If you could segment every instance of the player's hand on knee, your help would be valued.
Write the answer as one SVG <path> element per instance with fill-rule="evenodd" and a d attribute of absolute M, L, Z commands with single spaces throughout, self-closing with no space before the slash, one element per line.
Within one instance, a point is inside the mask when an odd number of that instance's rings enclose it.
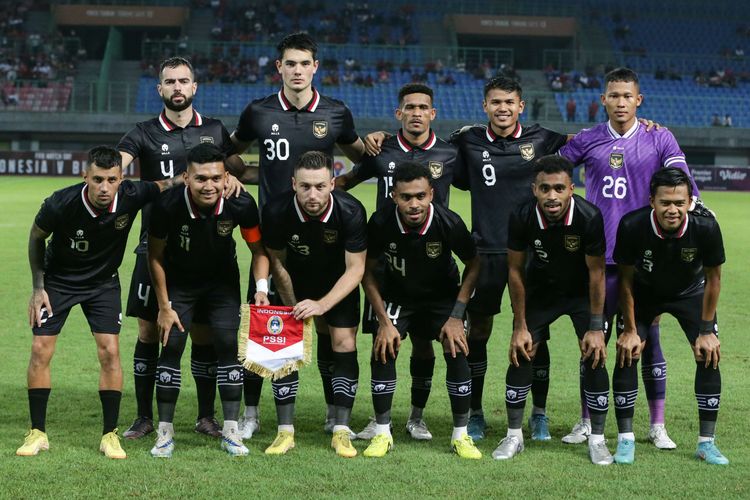
<path fill-rule="evenodd" d="M 709 334 L 703 334 L 699 335 L 693 347 L 696 360 L 705 362 L 705 368 L 712 364 L 714 369 L 718 368 L 720 357 L 720 342 L 718 338 L 713 332 Z"/>
<path fill-rule="evenodd" d="M 244 184 L 231 174 L 228 174 L 224 194 L 224 198 L 239 197 L 242 192 L 246 191 Z"/>
<path fill-rule="evenodd" d="M 586 332 L 581 342 L 581 351 L 583 360 L 587 360 L 592 357 L 592 368 L 596 368 L 601 364 L 602 366 L 605 362 L 607 357 L 607 353 L 604 332 L 600 330 L 596 331 L 591 330 Z"/>
<path fill-rule="evenodd" d="M 509 361 L 516 367 L 520 366 L 518 359 L 519 353 L 526 360 L 531 361 L 531 358 L 534 346 L 531 334 L 526 328 L 521 328 L 523 329 L 514 330 L 511 338 L 509 352 Z"/>
<path fill-rule="evenodd" d="M 381 151 L 381 147 L 383 143 L 386 138 L 386 134 L 381 131 L 377 131 L 371 133 L 367 135 L 364 139 L 365 150 L 368 155 L 373 156 L 377 156 Z"/>
<path fill-rule="evenodd" d="M 618 363 L 621 368 L 625 366 L 630 367 L 634 359 L 639 359 L 641 351 L 645 345 L 645 341 L 641 341 L 635 330 L 626 330 L 617 338 L 617 349 Z"/>
<path fill-rule="evenodd" d="M 157 320 L 162 345 L 167 345 L 171 329 L 176 326 L 180 332 L 184 332 L 184 328 L 181 323 L 178 314 L 173 309 L 169 308 L 167 309 L 159 309 Z"/>
<path fill-rule="evenodd" d="M 264 292 L 256 292 L 254 296 L 254 304 L 257 306 L 263 306 L 270 305 L 270 302 L 266 293 Z"/>
<path fill-rule="evenodd" d="M 327 310 L 320 302 L 308 299 L 304 299 L 296 304 L 293 309 L 293 313 L 296 319 L 301 320 L 314 316 L 321 316 L 327 312 Z"/>
<path fill-rule="evenodd" d="M 41 327 L 42 323 L 42 310 L 46 310 L 48 317 L 51 317 L 53 314 L 48 295 L 45 289 L 41 288 L 42 289 L 34 289 L 30 298 L 28 311 L 29 315 L 29 323 L 32 328 L 35 326 Z"/>
<path fill-rule="evenodd" d="M 400 348 L 401 340 L 400 332 L 391 324 L 388 325 L 379 326 L 373 346 L 373 355 L 376 361 L 379 361 L 386 365 L 387 362 L 387 355 L 394 359 Z"/>
<path fill-rule="evenodd" d="M 446 322 L 441 329 L 439 339 L 443 345 L 448 350 L 445 352 L 450 352 L 452 357 L 455 358 L 458 351 L 462 352 L 464 355 L 468 356 L 469 351 L 463 321 L 457 318 L 450 317 Z"/>

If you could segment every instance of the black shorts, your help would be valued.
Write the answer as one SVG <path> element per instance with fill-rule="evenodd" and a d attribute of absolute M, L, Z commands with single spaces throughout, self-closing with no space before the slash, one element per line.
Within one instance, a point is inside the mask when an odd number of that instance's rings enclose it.
<path fill-rule="evenodd" d="M 71 310 L 75 305 L 80 304 L 92 333 L 119 334 L 121 327 L 121 292 L 119 278 L 115 277 L 112 281 L 89 290 L 74 293 L 59 290 L 52 285 L 45 284 L 45 289 L 48 295 L 53 314 L 51 317 L 44 308 L 42 312 L 42 327 L 32 327 L 33 334 L 43 336 L 57 335 L 62 329 Z"/>
<path fill-rule="evenodd" d="M 589 326 L 590 318 L 590 302 L 588 296 L 551 296 L 547 294 L 530 294 L 526 299 L 526 319 L 527 327 L 532 336 L 533 343 L 550 340 L 549 325 L 565 314 L 571 318 L 575 332 L 579 340 L 582 340 Z"/>
<path fill-rule="evenodd" d="M 478 280 L 474 291 L 468 304 L 467 309 L 470 313 L 481 315 L 493 316 L 500 313 L 502 298 L 508 279 L 508 263 L 507 254 L 491 253 L 479 253 L 481 266 Z"/>
<path fill-rule="evenodd" d="M 178 315 L 185 330 L 189 330 L 193 322 L 198 322 L 197 315 L 201 317 L 200 323 L 205 324 L 214 329 L 225 329 L 238 330 L 240 322 L 240 307 L 241 303 L 239 282 L 231 279 L 232 282 L 192 283 L 173 283 L 168 285 L 168 293 L 172 308 Z"/>
<path fill-rule="evenodd" d="M 699 334 L 703 304 L 703 293 L 683 297 L 679 297 L 668 300 L 654 297 L 635 291 L 634 293 L 634 309 L 637 332 L 641 340 L 646 340 L 648 336 L 650 327 L 656 317 L 661 314 L 668 313 L 675 317 L 683 330 L 689 342 L 694 344 Z M 717 320 L 715 315 L 714 320 L 714 331 L 718 336 Z"/>
<path fill-rule="evenodd" d="M 327 325 L 340 328 L 356 328 L 359 326 L 360 312 L 360 299 L 359 286 L 337 304 L 322 316 Z M 319 300 L 326 293 L 312 293 L 308 294 L 302 293 L 296 297 L 299 302 L 306 299 Z"/>
<path fill-rule="evenodd" d="M 385 302 L 386 313 L 395 327 L 399 332 L 403 340 L 410 334 L 417 338 L 428 340 L 437 340 L 444 325 L 449 318 L 455 304 L 455 299 L 438 301 L 419 305 L 401 305 L 392 301 Z M 377 334 L 378 323 L 376 318 L 373 329 L 368 325 L 369 331 L 362 329 L 364 333 Z"/>

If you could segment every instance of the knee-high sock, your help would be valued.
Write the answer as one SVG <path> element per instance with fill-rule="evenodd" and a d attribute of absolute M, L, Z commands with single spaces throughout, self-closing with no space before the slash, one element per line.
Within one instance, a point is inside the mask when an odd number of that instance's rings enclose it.
<path fill-rule="evenodd" d="M 223 329 L 215 329 L 214 334 L 214 346 L 218 360 L 217 379 L 223 414 L 225 421 L 238 421 L 243 387 L 243 367 L 238 363 L 237 330 Z"/>
<path fill-rule="evenodd" d="M 644 387 L 648 401 L 650 413 L 650 421 L 652 425 L 664 423 L 664 417 L 667 377 L 667 364 L 662 352 L 660 344 L 660 329 L 658 324 L 650 326 L 646 344 L 641 356 L 641 370 Z"/>
<path fill-rule="evenodd" d="M 272 382 L 272 386 L 277 415 L 277 421 L 278 425 L 293 425 L 294 419 L 295 405 L 299 382 L 299 372 L 295 371 L 290 374 L 278 380 Z"/>
<path fill-rule="evenodd" d="M 621 368 L 616 364 L 613 374 L 613 380 L 612 384 L 615 407 L 615 412 L 617 420 L 619 433 L 626 433 L 633 432 L 632 425 L 635 404 L 638 390 L 637 367 L 637 360 L 633 360 L 630 367 L 626 366 Z"/>
<path fill-rule="evenodd" d="M 139 338 L 136 342 L 133 361 L 134 365 L 134 384 L 137 408 L 137 416 L 141 417 L 145 417 L 153 419 L 153 403 L 155 380 L 157 363 L 159 356 L 159 343 L 148 344 L 141 342 Z"/>
<path fill-rule="evenodd" d="M 444 353 L 444 357 L 446 361 L 446 386 L 448 391 L 453 417 L 453 427 L 462 427 L 467 426 L 472 397 L 472 381 L 471 372 L 466 357 L 463 353 L 458 352 L 454 359 L 450 353 Z"/>
<path fill-rule="evenodd" d="M 214 417 L 214 403 L 216 394 L 217 358 L 216 352 L 213 345 L 201 345 L 192 343 L 191 348 L 191 371 L 196 385 L 196 389 L 198 404 L 198 418 L 209 417 Z"/>
<path fill-rule="evenodd" d="M 715 370 L 711 365 L 707 369 L 704 365 L 704 362 L 697 362 L 696 366 L 695 381 L 695 393 L 698 406 L 698 410 L 700 425 L 700 437 L 706 437 L 713 438 L 720 405 L 721 391 L 721 375 L 718 366 Z"/>
<path fill-rule="evenodd" d="M 549 386 L 550 355 L 547 341 L 543 341 L 538 344 L 536 354 L 531 363 L 532 371 L 532 379 L 531 390 L 534 407 L 542 409 L 546 408 L 546 404 Z"/>
<path fill-rule="evenodd" d="M 581 407 L 581 419 L 590 419 L 590 414 L 588 405 L 586 400 L 586 396 L 584 391 L 585 371 L 585 363 L 582 358 L 579 362 L 579 388 Z"/>
<path fill-rule="evenodd" d="M 371 358 L 371 390 L 374 410 L 377 423 L 384 425 L 390 423 L 392 402 L 396 387 L 397 378 L 396 361 L 395 359 L 388 357 L 385 364 L 378 360 Z"/>
<path fill-rule="evenodd" d="M 509 429 L 520 429 L 522 425 L 525 405 L 528 393 L 531 390 L 533 381 L 532 368 L 532 363 L 520 356 L 518 368 L 512 364 L 509 364 L 506 374 L 506 385 L 505 398 Z"/>
<path fill-rule="evenodd" d="M 487 369 L 487 345 L 488 339 L 474 339 L 470 336 L 468 337 L 469 355 L 467 359 L 470 370 L 472 386 L 471 401 L 471 410 L 478 411 L 482 409 L 482 402 L 485 377 Z"/>
<path fill-rule="evenodd" d="M 609 379 L 606 368 L 602 362 L 596 369 L 592 368 L 593 360 L 589 359 L 583 363 L 584 372 L 583 375 L 584 394 L 591 421 L 592 430 L 592 434 L 596 435 L 600 435 L 604 434 L 604 430 L 609 401 Z"/>
<path fill-rule="evenodd" d="M 356 351 L 350 352 L 333 352 L 334 366 L 332 379 L 333 395 L 333 402 L 336 408 L 335 425 L 341 425 L 348 426 L 354 401 L 356 394 L 358 382 L 359 370 Z"/>
<path fill-rule="evenodd" d="M 46 432 L 46 413 L 47 405 L 51 389 L 49 388 L 33 388 L 28 390 L 28 395 L 31 424 L 31 428 Z"/>
<path fill-rule="evenodd" d="M 424 409 L 430 395 L 435 364 L 435 358 L 419 358 L 412 356 L 410 359 L 410 372 L 412 380 L 411 391 L 411 403 L 413 407 Z"/>
<path fill-rule="evenodd" d="M 248 407 L 257 407 L 259 404 L 263 383 L 263 378 L 253 372 L 244 369 L 244 381 L 243 381 L 245 405 Z"/>
<path fill-rule="evenodd" d="M 103 435 L 113 431 L 117 428 L 117 424 L 119 416 L 119 412 L 122 393 L 116 390 L 99 390 L 99 394 L 102 407 L 103 417 Z"/>
<path fill-rule="evenodd" d="M 322 383 L 325 401 L 327 405 L 333 405 L 334 401 L 332 381 L 334 368 L 334 352 L 332 348 L 330 335 L 318 334 L 317 345 L 317 363 Z"/>
<path fill-rule="evenodd" d="M 171 423 L 174 418 L 175 406 L 179 395 L 181 384 L 181 377 L 180 360 L 186 344 L 187 338 L 187 334 L 173 331 L 170 335 L 167 344 L 163 347 L 157 364 L 156 379 L 156 398 L 159 417 L 159 421 Z"/>

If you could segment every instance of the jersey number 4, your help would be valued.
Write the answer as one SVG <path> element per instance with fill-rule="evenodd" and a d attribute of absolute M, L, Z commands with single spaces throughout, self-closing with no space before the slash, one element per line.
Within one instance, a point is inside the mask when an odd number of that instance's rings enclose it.
<path fill-rule="evenodd" d="M 266 157 L 269 161 L 273 161 L 277 159 L 282 160 L 288 160 L 290 149 L 288 140 L 284 138 L 280 138 L 275 141 L 272 139 L 266 139 L 262 142 L 266 148 Z"/>

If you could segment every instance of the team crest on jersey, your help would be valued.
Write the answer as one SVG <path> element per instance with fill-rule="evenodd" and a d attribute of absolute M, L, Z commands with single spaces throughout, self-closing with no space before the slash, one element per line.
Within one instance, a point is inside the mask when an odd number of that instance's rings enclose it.
<path fill-rule="evenodd" d="M 114 225 L 116 230 L 120 230 L 125 229 L 128 225 L 130 219 L 129 214 L 124 214 L 116 218 L 115 223 Z"/>
<path fill-rule="evenodd" d="M 682 248 L 681 251 L 681 260 L 687 263 L 693 262 L 697 254 L 697 248 Z"/>
<path fill-rule="evenodd" d="M 200 136 L 200 143 L 207 143 L 214 144 L 214 138 L 211 136 Z"/>
<path fill-rule="evenodd" d="M 313 121 L 313 133 L 316 138 L 321 139 L 327 136 L 328 132 L 328 121 Z"/>
<path fill-rule="evenodd" d="M 234 225 L 232 220 L 219 220 L 217 223 L 217 231 L 218 235 L 223 237 L 225 236 L 229 236 L 232 232 Z"/>
<path fill-rule="evenodd" d="M 441 255 L 442 251 L 442 242 L 439 241 L 435 242 L 426 242 L 426 253 L 428 257 L 432 258 L 436 258 Z"/>
<path fill-rule="evenodd" d="M 437 179 L 441 177 L 443 173 L 443 162 L 431 161 L 428 163 L 430 173 L 433 179 Z"/>
<path fill-rule="evenodd" d="M 324 243 L 328 244 L 332 244 L 336 242 L 338 238 L 338 234 L 337 230 L 329 229 L 325 229 L 323 232 L 323 239 Z"/>
<path fill-rule="evenodd" d="M 533 143 L 519 144 L 519 148 L 522 159 L 528 161 L 532 160 L 535 156 L 535 152 L 534 148 Z"/>
<path fill-rule="evenodd" d="M 623 167 L 624 163 L 624 155 L 621 153 L 611 153 L 609 160 L 609 166 L 614 169 L 619 169 Z"/>
<path fill-rule="evenodd" d="M 270 334 L 274 335 L 278 335 L 282 332 L 284 323 L 281 317 L 277 315 L 273 315 L 268 319 L 267 324 L 267 330 Z"/>
<path fill-rule="evenodd" d="M 576 235 L 565 235 L 564 242 L 564 246 L 567 251 L 572 252 L 578 251 L 580 248 L 580 236 Z"/>

